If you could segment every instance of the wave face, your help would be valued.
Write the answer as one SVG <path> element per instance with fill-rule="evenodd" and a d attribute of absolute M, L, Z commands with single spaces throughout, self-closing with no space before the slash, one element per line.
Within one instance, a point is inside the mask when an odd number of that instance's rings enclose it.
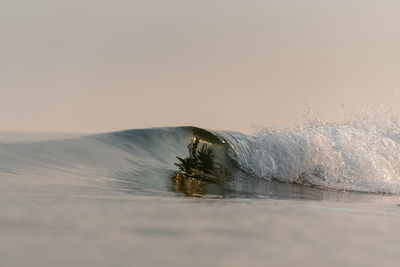
<path fill-rule="evenodd" d="M 33 185 L 37 180 L 70 186 L 100 188 L 113 188 L 134 193 L 153 194 L 180 192 L 191 194 L 218 194 L 222 191 L 236 192 L 245 190 L 254 180 L 265 181 L 277 181 L 326 189 L 366 192 L 400 193 L 400 128 L 396 120 L 367 117 L 340 124 L 313 123 L 307 126 L 290 129 L 268 128 L 261 129 L 256 135 L 251 136 L 229 131 L 211 131 L 193 127 L 156 128 L 125 131 L 70 138 L 29 141 L 0 141 L 0 171 L 3 177 L 7 177 L 14 182 L 29 180 Z"/>

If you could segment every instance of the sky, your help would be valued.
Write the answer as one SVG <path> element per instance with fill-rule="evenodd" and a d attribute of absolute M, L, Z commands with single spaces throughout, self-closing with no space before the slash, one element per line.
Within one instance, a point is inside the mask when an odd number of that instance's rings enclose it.
<path fill-rule="evenodd" d="M 400 111 L 400 2 L 395 0 L 224 0 L 113 0 L 1 0 L 0 8 L 0 131 L 103 132 L 126 129 L 169 126 L 191 125 L 213 129 L 233 130 L 250 133 L 254 125 L 288 127 L 301 123 L 307 109 L 315 116 L 326 121 L 337 120 L 343 111 L 357 111 L 369 106 L 382 106 L 396 113 Z"/>

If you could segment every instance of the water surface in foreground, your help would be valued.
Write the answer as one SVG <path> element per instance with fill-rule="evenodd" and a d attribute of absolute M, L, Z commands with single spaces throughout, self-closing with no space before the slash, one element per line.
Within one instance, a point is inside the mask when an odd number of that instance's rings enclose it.
<path fill-rule="evenodd" d="M 205 266 L 246 266 L 257 265 L 280 266 L 336 266 L 340 265 L 351 266 L 397 266 L 400 255 L 400 234 L 398 230 L 400 217 L 399 197 L 364 194 L 330 192 L 322 200 L 305 200 L 303 195 L 299 198 L 280 198 L 278 193 L 272 197 L 242 198 L 193 198 L 181 196 L 160 197 L 131 195 L 118 192 L 94 192 L 90 194 L 68 190 L 62 191 L 56 190 L 36 192 L 14 188 L 10 190 L 0 190 L 0 229 L 2 237 L 0 243 L 0 266 Z"/>

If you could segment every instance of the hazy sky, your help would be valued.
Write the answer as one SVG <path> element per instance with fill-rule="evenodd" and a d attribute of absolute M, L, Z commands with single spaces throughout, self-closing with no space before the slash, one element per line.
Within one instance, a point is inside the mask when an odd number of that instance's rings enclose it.
<path fill-rule="evenodd" d="M 357 110 L 369 105 L 382 105 L 400 112 L 400 2 L 393 0 L 290 0 L 156 0 L 130 1 L 78 0 L 1 0 L 0 6 L 0 130 L 55 131 L 67 131 L 94 132 L 158 126 L 193 125 L 215 129 L 229 129 L 249 132 L 252 125 L 292 125 L 301 121 L 306 105 L 315 113 L 328 120 L 336 118 L 342 105 L 349 110 Z"/>

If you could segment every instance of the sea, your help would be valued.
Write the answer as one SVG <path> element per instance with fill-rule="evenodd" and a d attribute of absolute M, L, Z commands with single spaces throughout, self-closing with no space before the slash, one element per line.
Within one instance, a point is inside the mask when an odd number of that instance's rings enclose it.
<path fill-rule="evenodd" d="M 338 123 L 314 122 L 290 128 L 268 127 L 260 128 L 252 135 L 231 131 L 219 131 L 194 127 L 166 127 L 128 130 L 90 135 L 0 132 L 0 267 L 35 266 L 42 267 L 103 266 L 296 266 L 398 266 L 400 261 L 400 200 L 400 123 L 394 118 L 385 119 L 365 117 Z"/>

